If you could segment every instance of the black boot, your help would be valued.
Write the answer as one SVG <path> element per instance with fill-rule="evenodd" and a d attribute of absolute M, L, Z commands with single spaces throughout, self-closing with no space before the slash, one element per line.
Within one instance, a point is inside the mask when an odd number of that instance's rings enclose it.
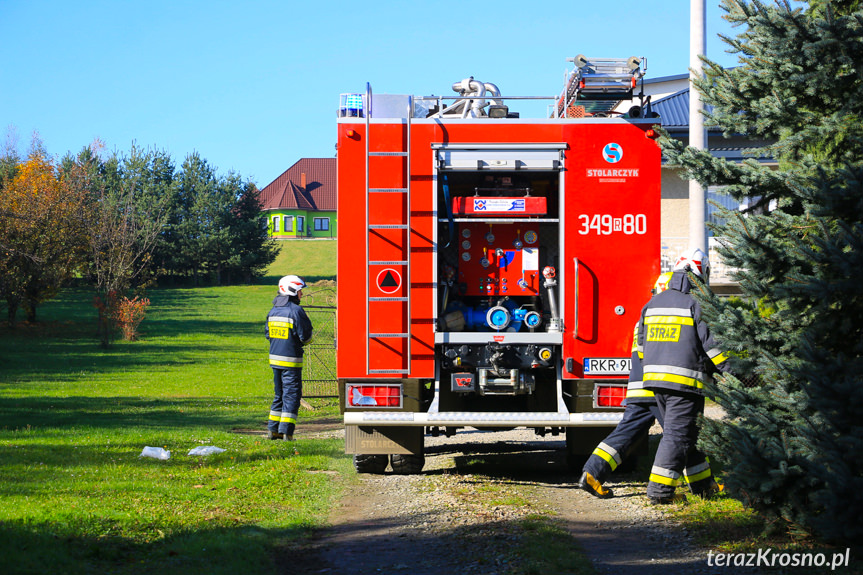
<path fill-rule="evenodd" d="M 577 487 L 599 498 L 603 499 L 612 497 L 614 493 L 609 489 L 603 488 L 601 483 L 594 478 L 589 472 L 583 472 L 582 476 L 576 484 Z"/>

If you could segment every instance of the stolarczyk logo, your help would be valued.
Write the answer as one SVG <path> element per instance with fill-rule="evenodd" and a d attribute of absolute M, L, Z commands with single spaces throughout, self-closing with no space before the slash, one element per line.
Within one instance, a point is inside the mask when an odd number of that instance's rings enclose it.
<path fill-rule="evenodd" d="M 623 153 L 622 147 L 616 143 L 608 143 L 603 149 L 602 153 L 605 160 L 610 163 L 617 163 L 622 159 Z"/>

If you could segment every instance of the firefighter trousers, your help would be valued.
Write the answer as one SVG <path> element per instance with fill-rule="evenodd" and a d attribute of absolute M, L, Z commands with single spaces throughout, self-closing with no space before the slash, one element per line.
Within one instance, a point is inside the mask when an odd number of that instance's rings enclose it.
<path fill-rule="evenodd" d="M 302 396 L 302 381 L 301 368 L 288 367 L 284 368 L 273 367 L 274 379 L 274 397 L 269 416 L 268 427 L 270 431 L 289 435 L 293 435 L 297 420 L 299 407 Z"/>
<path fill-rule="evenodd" d="M 634 403 L 627 403 L 623 416 L 615 429 L 599 444 L 588 459 L 583 469 L 601 483 L 619 466 L 639 440 L 646 435 L 656 419 L 662 424 L 662 419 L 656 404 Z"/>
<path fill-rule="evenodd" d="M 663 419 L 663 434 L 655 458 L 647 488 L 647 496 L 653 498 L 666 498 L 673 495 L 677 486 L 685 481 L 694 495 L 705 494 L 714 482 L 707 457 L 697 449 L 696 444 L 698 434 L 697 419 L 704 409 L 704 397 L 696 394 L 670 393 L 664 390 L 655 389 L 655 395 L 660 414 Z"/>

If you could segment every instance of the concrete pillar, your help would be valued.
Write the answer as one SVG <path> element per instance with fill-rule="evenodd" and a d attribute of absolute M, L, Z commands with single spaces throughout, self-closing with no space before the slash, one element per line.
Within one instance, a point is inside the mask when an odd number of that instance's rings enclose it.
<path fill-rule="evenodd" d="M 693 74 L 701 75 L 702 66 L 698 56 L 706 54 L 706 33 L 705 0 L 690 0 L 690 62 L 689 145 L 698 149 L 707 149 L 707 135 L 702 114 L 703 104 L 700 96 L 692 82 Z M 706 219 L 706 191 L 696 180 L 689 180 L 689 249 L 699 248 L 708 254 L 708 243 L 705 223 Z"/>

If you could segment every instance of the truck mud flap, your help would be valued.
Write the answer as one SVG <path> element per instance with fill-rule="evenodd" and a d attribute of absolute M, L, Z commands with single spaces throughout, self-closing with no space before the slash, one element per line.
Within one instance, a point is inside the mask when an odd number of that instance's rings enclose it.
<path fill-rule="evenodd" d="M 387 426 L 377 427 L 353 425 L 345 425 L 345 453 L 352 454 L 414 454 L 418 455 L 423 453 L 423 441 L 424 427 L 409 427 Z"/>

